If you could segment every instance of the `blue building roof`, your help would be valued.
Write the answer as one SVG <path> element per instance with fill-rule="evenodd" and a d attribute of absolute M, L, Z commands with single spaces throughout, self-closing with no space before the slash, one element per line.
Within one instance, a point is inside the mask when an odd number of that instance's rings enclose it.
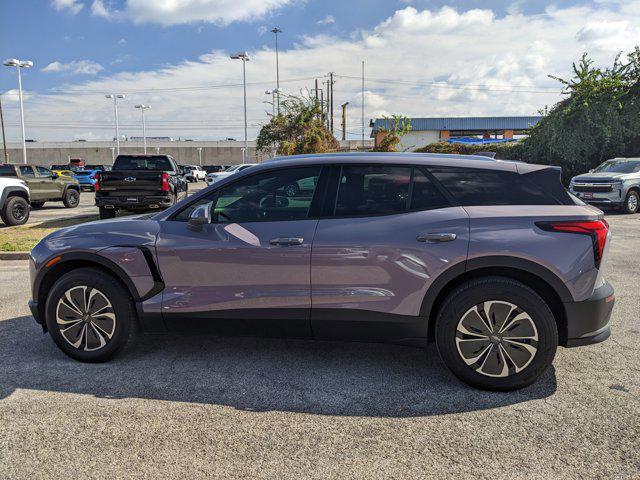
<path fill-rule="evenodd" d="M 438 131 L 442 130 L 457 131 L 514 130 L 526 130 L 530 128 L 540 121 L 541 116 L 514 116 L 510 117 L 450 117 L 410 118 L 412 131 Z M 391 129 L 393 125 L 393 119 L 376 119 L 373 123 L 372 135 L 382 128 Z"/>

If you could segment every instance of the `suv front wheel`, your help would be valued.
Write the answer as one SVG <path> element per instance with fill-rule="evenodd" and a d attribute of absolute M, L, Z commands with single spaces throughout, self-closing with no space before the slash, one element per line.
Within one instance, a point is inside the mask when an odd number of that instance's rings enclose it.
<path fill-rule="evenodd" d="M 640 197 L 637 191 L 630 190 L 627 195 L 625 201 L 623 205 L 623 209 L 624 213 L 631 214 L 638 213 Z"/>
<path fill-rule="evenodd" d="M 30 212 L 29 203 L 24 198 L 17 196 L 12 196 L 7 198 L 7 200 L 4 206 L 0 212 L 0 217 L 7 226 L 15 226 L 24 224 L 28 221 Z"/>
<path fill-rule="evenodd" d="M 80 195 L 79 191 L 72 188 L 66 189 L 63 199 L 63 203 L 66 208 L 75 208 L 79 205 L 80 199 Z"/>
<path fill-rule="evenodd" d="M 520 282 L 502 277 L 485 277 L 467 282 L 459 286 L 448 296 L 439 312 L 436 325 L 436 341 L 439 352 L 445 364 L 460 380 L 472 386 L 486 390 L 508 391 L 522 388 L 534 382 L 552 363 L 558 344 L 557 326 L 553 314 L 544 300 L 532 289 Z"/>

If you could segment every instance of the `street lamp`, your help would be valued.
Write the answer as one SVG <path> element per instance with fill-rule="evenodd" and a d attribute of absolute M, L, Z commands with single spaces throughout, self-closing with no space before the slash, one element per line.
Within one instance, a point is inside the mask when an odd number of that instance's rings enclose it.
<path fill-rule="evenodd" d="M 278 96 L 281 91 L 281 89 L 278 88 L 271 90 L 266 90 L 265 93 L 267 95 L 271 95 L 272 97 L 272 115 L 275 116 L 275 108 L 276 102 L 275 97 L 277 94 Z"/>
<path fill-rule="evenodd" d="M 279 59 L 278 38 L 278 34 L 283 31 L 277 27 L 276 27 L 270 31 L 275 35 L 276 58 L 276 65 L 277 85 L 276 83 L 277 89 L 277 109 L 279 115 L 280 111 L 279 80 Z"/>
<path fill-rule="evenodd" d="M 143 143 L 144 147 L 144 154 L 148 153 L 147 152 L 146 128 L 145 121 L 144 110 L 151 108 L 150 105 L 140 104 L 136 105 L 134 107 L 141 110 L 142 118 Z"/>
<path fill-rule="evenodd" d="M 115 161 L 115 147 L 110 147 L 111 152 L 112 156 L 112 163 L 116 162 Z"/>
<path fill-rule="evenodd" d="M 21 118 L 22 140 L 23 152 L 23 163 L 27 163 L 26 143 L 25 128 L 24 118 L 23 97 L 22 91 L 21 72 L 21 68 L 29 68 L 33 66 L 33 61 L 23 61 L 16 59 L 9 59 L 4 62 L 4 66 L 12 67 L 16 67 L 18 75 L 19 97 L 20 110 Z"/>
<path fill-rule="evenodd" d="M 120 142 L 119 131 L 118 118 L 117 99 L 124 99 L 126 95 L 120 94 L 108 94 L 104 97 L 108 99 L 113 99 L 114 103 L 115 128 L 117 146 L 116 150 L 118 155 L 120 154 Z"/>
<path fill-rule="evenodd" d="M 243 78 L 244 100 L 244 140 L 243 161 L 243 165 L 246 161 L 248 154 L 248 148 L 247 125 L 247 107 L 246 84 L 246 62 L 250 60 L 249 54 L 245 51 L 246 52 L 239 52 L 231 55 L 230 58 L 233 59 L 238 59 L 242 60 L 243 64 Z"/>
<path fill-rule="evenodd" d="M 201 147 L 197 147 L 197 149 L 199 157 L 199 165 L 202 166 L 202 152 L 203 148 Z"/>

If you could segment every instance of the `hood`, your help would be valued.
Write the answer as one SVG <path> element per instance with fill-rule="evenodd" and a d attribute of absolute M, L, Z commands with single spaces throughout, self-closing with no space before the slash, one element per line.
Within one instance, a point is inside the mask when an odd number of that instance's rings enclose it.
<path fill-rule="evenodd" d="M 583 182 L 591 182 L 589 181 L 598 182 L 602 182 L 616 180 L 623 180 L 628 174 L 620 173 L 604 172 L 599 173 L 587 173 L 583 174 L 573 177 L 572 181 Z"/>

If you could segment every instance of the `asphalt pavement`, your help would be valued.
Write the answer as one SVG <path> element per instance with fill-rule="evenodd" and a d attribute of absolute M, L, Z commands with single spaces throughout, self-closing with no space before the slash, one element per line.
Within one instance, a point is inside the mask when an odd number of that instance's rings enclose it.
<path fill-rule="evenodd" d="M 145 336 L 126 354 L 107 364 L 80 364 L 64 356 L 34 322 L 26 305 L 29 295 L 28 267 L 26 261 L 0 261 L 0 478 L 21 479 L 52 478 L 256 478 L 263 479 L 473 478 L 512 479 L 523 478 L 612 479 L 640 477 L 640 292 L 638 285 L 640 238 L 640 216 L 609 215 L 613 236 L 606 276 L 616 288 L 617 301 L 612 318 L 613 336 L 603 344 L 573 349 L 559 349 L 553 366 L 536 384 L 514 393 L 491 393 L 474 390 L 461 384 L 443 367 L 433 346 L 426 351 L 405 347 L 373 344 L 195 336 Z"/>

